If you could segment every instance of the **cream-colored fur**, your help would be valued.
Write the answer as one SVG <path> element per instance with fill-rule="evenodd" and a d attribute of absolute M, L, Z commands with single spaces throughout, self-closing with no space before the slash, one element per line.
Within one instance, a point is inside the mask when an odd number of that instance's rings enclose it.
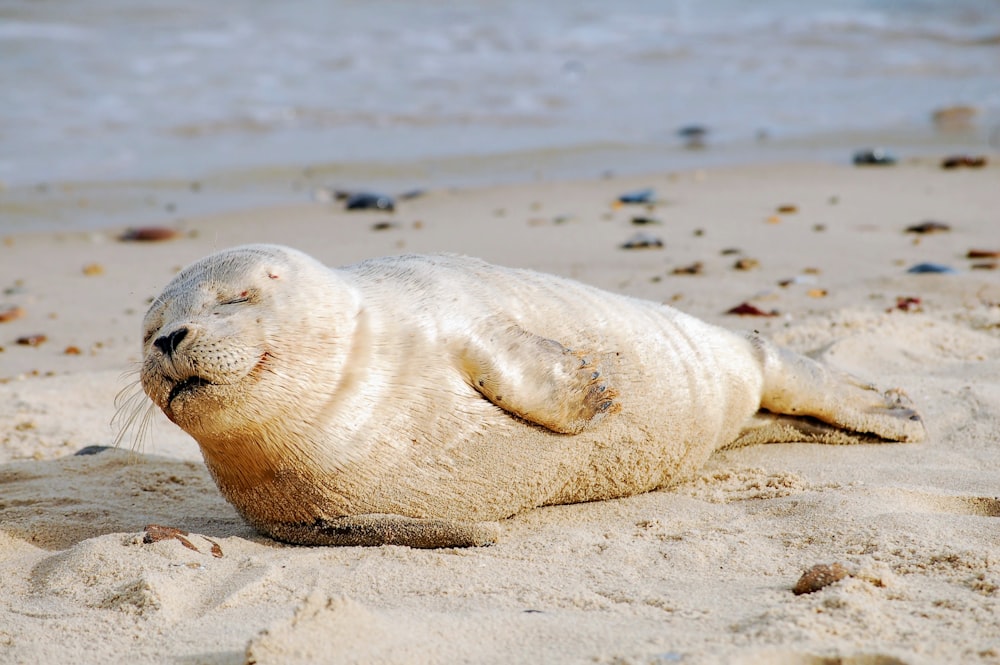
<path fill-rule="evenodd" d="M 295 250 L 258 244 L 221 251 L 183 270 L 152 305 L 144 322 L 143 388 L 168 417 L 195 438 L 221 491 L 256 528 L 279 539 L 306 544 L 408 544 L 416 546 L 476 545 L 495 539 L 495 526 L 483 525 L 538 506 L 622 497 L 667 486 L 697 470 L 714 450 L 738 441 L 765 442 L 772 431 L 785 441 L 789 432 L 848 429 L 889 440 L 911 441 L 923 438 L 923 424 L 899 393 L 883 393 L 803 357 L 705 323 L 663 305 L 608 293 L 570 280 L 451 255 L 386 257 L 334 270 Z M 779 427 L 753 418 L 762 406 L 781 414 Z"/>

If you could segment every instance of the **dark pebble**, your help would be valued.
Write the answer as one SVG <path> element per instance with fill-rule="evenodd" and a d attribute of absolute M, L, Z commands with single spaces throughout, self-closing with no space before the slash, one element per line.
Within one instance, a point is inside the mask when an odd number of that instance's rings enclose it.
<path fill-rule="evenodd" d="M 43 334 L 33 334 L 19 337 L 15 340 L 18 345 L 26 346 L 37 347 L 47 341 L 47 336 Z"/>
<path fill-rule="evenodd" d="M 702 262 L 695 262 L 689 265 L 678 267 L 672 270 L 672 275 L 699 275 L 703 273 L 704 266 Z"/>
<path fill-rule="evenodd" d="M 663 241 L 659 238 L 643 232 L 637 232 L 624 243 L 620 247 L 624 249 L 662 248 L 664 245 Z"/>
<path fill-rule="evenodd" d="M 73 456 L 82 456 L 95 455 L 111 449 L 114 447 L 99 445 L 90 445 L 82 448 L 75 452 Z"/>
<path fill-rule="evenodd" d="M 943 222 L 933 221 L 925 221 L 921 223 L 907 227 L 905 231 L 909 233 L 928 234 L 943 232 L 947 232 L 951 230 L 951 226 Z"/>
<path fill-rule="evenodd" d="M 631 191 L 621 194 L 618 198 L 618 202 L 625 204 L 646 204 L 654 202 L 655 191 L 651 188 L 646 188 L 644 189 Z"/>
<path fill-rule="evenodd" d="M 778 312 L 774 310 L 767 312 L 760 309 L 754 305 L 744 302 L 726 311 L 726 314 L 746 316 L 756 316 L 771 317 L 778 316 Z"/>
<path fill-rule="evenodd" d="M 708 129 L 700 125 L 690 125 L 679 128 L 677 135 L 683 139 L 687 148 L 703 148 L 705 145 L 705 139 L 708 133 Z"/>
<path fill-rule="evenodd" d="M 652 217 L 646 217 L 640 216 L 638 217 L 632 217 L 631 222 L 632 224 L 637 226 L 648 225 L 661 225 L 662 223 L 660 220 Z"/>
<path fill-rule="evenodd" d="M 920 298 L 908 296 L 897 296 L 895 309 L 906 312 L 918 312 L 923 311 L 921 305 L 922 302 Z M 891 308 L 886 311 L 892 311 Z"/>
<path fill-rule="evenodd" d="M 350 210 L 358 210 L 373 209 L 389 211 L 393 211 L 395 206 L 395 200 L 389 195 L 367 192 L 356 192 L 347 196 L 345 202 L 345 209 Z"/>
<path fill-rule="evenodd" d="M 976 168 L 981 168 L 985 166 L 988 161 L 986 156 L 957 155 L 948 157 L 942 160 L 941 164 L 941 168 L 946 169 L 953 169 L 961 167 Z"/>
<path fill-rule="evenodd" d="M 1000 258 L 1000 250 L 970 249 L 967 253 L 966 258 L 972 259 Z"/>
<path fill-rule="evenodd" d="M 928 263 L 920 263 L 908 268 L 907 273 L 916 274 L 955 274 L 958 272 L 953 268 L 942 264 Z"/>
<path fill-rule="evenodd" d="M 163 241 L 173 239 L 179 235 L 178 231 L 174 229 L 166 227 L 139 227 L 126 230 L 118 239 L 121 241 L 150 242 Z"/>
<path fill-rule="evenodd" d="M 881 148 L 875 148 L 873 149 L 866 149 L 855 152 L 853 159 L 854 165 L 894 165 L 897 161 L 896 157 Z"/>
<path fill-rule="evenodd" d="M 677 135 L 683 138 L 689 139 L 692 138 L 700 138 L 705 136 L 708 132 L 707 127 L 700 125 L 686 125 L 677 130 Z"/>

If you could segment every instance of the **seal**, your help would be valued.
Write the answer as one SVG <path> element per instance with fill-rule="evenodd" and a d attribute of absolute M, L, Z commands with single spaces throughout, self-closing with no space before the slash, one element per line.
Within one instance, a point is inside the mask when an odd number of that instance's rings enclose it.
<path fill-rule="evenodd" d="M 715 327 L 667 306 L 606 292 L 572 280 L 455 255 L 389 256 L 333 270 L 297 250 L 275 245 L 249 245 L 220 251 L 182 270 L 152 304 L 144 318 L 142 388 L 167 417 L 195 439 L 222 494 L 260 532 L 285 542 L 315 545 L 401 545 L 433 547 L 485 545 L 496 540 L 500 520 L 539 506 L 610 499 L 663 488 L 693 474 L 717 448 L 774 441 L 919 441 L 925 436 L 924 423 L 901 390 L 885 391 L 764 340 Z"/>

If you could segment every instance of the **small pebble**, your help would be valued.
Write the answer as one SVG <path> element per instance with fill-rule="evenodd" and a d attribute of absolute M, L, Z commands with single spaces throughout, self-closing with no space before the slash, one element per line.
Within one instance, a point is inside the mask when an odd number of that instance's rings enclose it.
<path fill-rule="evenodd" d="M 682 127 L 677 130 L 677 135 L 685 139 L 698 138 L 704 137 L 708 133 L 708 129 L 704 126 L 700 125 L 688 125 Z"/>
<path fill-rule="evenodd" d="M 970 249 L 967 253 L 966 258 L 971 259 L 1000 258 L 1000 250 Z"/>
<path fill-rule="evenodd" d="M 924 234 L 929 234 L 947 232 L 951 230 L 951 226 L 946 223 L 930 220 L 917 224 L 906 227 L 905 232 L 909 233 Z"/>
<path fill-rule="evenodd" d="M 13 321 L 23 317 L 26 311 L 22 308 L 17 306 L 10 306 L 12 307 L 0 308 L 0 323 Z"/>
<path fill-rule="evenodd" d="M 637 232 L 619 247 L 625 249 L 663 248 L 664 244 L 660 238 L 644 232 Z"/>
<path fill-rule="evenodd" d="M 21 345 L 35 347 L 39 346 L 47 340 L 47 336 L 43 334 L 36 334 L 32 335 L 22 336 L 16 339 L 16 344 Z"/>
<path fill-rule="evenodd" d="M 189 533 L 177 528 L 158 525 L 154 524 L 146 525 L 144 530 L 143 543 L 148 544 L 168 539 L 176 539 L 184 546 L 196 552 L 201 552 L 187 537 Z M 219 558 L 223 558 L 223 552 L 220 546 L 215 542 L 202 536 L 206 540 L 211 544 L 210 552 L 212 557 Z"/>
<path fill-rule="evenodd" d="M 362 210 L 373 209 L 389 211 L 393 211 L 395 207 L 395 201 L 391 196 L 383 194 L 368 192 L 356 192 L 347 196 L 345 202 L 345 210 Z"/>
<path fill-rule="evenodd" d="M 82 448 L 75 452 L 73 456 L 87 456 L 101 453 L 112 448 L 111 446 L 95 445 L 90 445 Z"/>
<path fill-rule="evenodd" d="M 907 271 L 907 273 L 914 274 L 957 274 L 957 271 L 953 268 L 942 264 L 928 263 L 920 263 L 910 267 Z"/>
<path fill-rule="evenodd" d="M 164 540 L 171 539 L 177 539 L 186 547 L 195 551 L 199 550 L 185 537 L 189 535 L 186 531 L 173 527 L 168 527 L 154 524 L 146 525 L 144 530 L 143 543 L 150 544 Z"/>
<path fill-rule="evenodd" d="M 703 273 L 703 262 L 695 262 L 687 266 L 678 267 L 673 269 L 672 274 L 677 275 L 698 275 Z"/>
<path fill-rule="evenodd" d="M 681 128 L 677 131 L 677 135 L 683 139 L 686 148 L 691 149 L 705 148 L 705 138 L 709 130 L 705 127 L 700 125 L 690 125 Z"/>
<path fill-rule="evenodd" d="M 828 295 L 828 291 L 825 289 L 814 288 L 816 289 L 811 289 L 807 291 L 807 296 L 814 298 L 820 298 L 824 297 Z"/>
<path fill-rule="evenodd" d="M 893 165 L 897 162 L 896 157 L 881 148 L 875 148 L 873 149 L 866 149 L 855 152 L 853 160 L 854 165 L 876 165 L 880 166 Z"/>
<path fill-rule="evenodd" d="M 645 188 L 624 193 L 619 196 L 617 201 L 622 204 L 646 204 L 654 202 L 655 191 L 651 188 Z"/>
<path fill-rule="evenodd" d="M 104 269 L 102 265 L 97 263 L 92 263 L 84 266 L 82 270 L 83 274 L 87 276 L 96 276 L 104 274 Z"/>
<path fill-rule="evenodd" d="M 921 299 L 917 297 L 901 296 L 897 296 L 895 309 L 906 312 L 918 312 L 922 311 L 921 303 Z M 890 309 L 886 311 L 891 311 L 891 307 Z"/>
<path fill-rule="evenodd" d="M 128 229 L 117 239 L 127 242 L 153 242 L 169 240 L 179 236 L 178 230 L 166 227 L 139 227 Z"/>
<path fill-rule="evenodd" d="M 373 224 L 371 228 L 375 231 L 382 231 L 391 229 L 396 228 L 399 226 L 397 223 L 390 221 L 381 221 Z"/>
<path fill-rule="evenodd" d="M 662 225 L 662 221 L 658 219 L 651 217 L 640 216 L 636 217 L 632 217 L 631 222 L 632 224 L 637 226 L 652 225 Z"/>
<path fill-rule="evenodd" d="M 795 595 L 809 594 L 820 590 L 847 577 L 849 572 L 839 563 L 831 564 L 818 564 L 806 570 L 795 585 L 792 590 Z"/>
<path fill-rule="evenodd" d="M 793 204 L 785 204 L 777 207 L 777 212 L 783 214 L 790 214 L 798 212 L 798 207 Z"/>
<path fill-rule="evenodd" d="M 736 261 L 733 266 L 734 269 L 742 271 L 749 271 L 757 268 L 761 265 L 757 259 L 749 258 L 741 258 Z"/>
<path fill-rule="evenodd" d="M 726 311 L 726 314 L 746 316 L 754 316 L 771 317 L 778 316 L 777 310 L 773 310 L 769 312 L 765 312 L 754 305 L 744 302 Z"/>
<path fill-rule="evenodd" d="M 961 167 L 974 168 L 982 168 L 987 164 L 988 160 L 986 156 L 955 155 L 943 159 L 940 165 L 942 169 L 953 169 Z"/>
<path fill-rule="evenodd" d="M 779 286 L 786 287 L 796 284 L 796 285 L 815 284 L 817 280 L 813 275 L 807 274 L 799 275 L 792 278 L 784 279 L 778 282 Z"/>
<path fill-rule="evenodd" d="M 81 351 L 78 347 L 70 345 L 72 346 L 67 346 L 64 350 L 64 355 L 81 355 Z"/>

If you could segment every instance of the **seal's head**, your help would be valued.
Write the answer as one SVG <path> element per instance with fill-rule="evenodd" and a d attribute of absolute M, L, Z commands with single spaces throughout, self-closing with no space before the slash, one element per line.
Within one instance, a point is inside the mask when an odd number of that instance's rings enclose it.
<path fill-rule="evenodd" d="M 269 422 L 288 417 L 287 403 L 299 400 L 312 372 L 331 369 L 337 362 L 337 335 L 349 336 L 354 302 L 351 289 L 338 281 L 335 273 L 305 254 L 282 246 L 250 245 L 218 252 L 189 266 L 176 276 L 152 304 L 144 319 L 141 381 L 144 391 L 169 418 L 202 443 L 248 435 L 248 428 L 266 428 Z"/>

